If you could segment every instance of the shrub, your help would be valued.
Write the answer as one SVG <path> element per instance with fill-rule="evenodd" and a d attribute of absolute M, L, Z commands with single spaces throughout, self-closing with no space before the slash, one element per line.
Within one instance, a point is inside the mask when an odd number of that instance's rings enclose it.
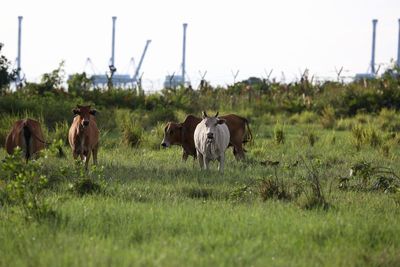
<path fill-rule="evenodd" d="M 123 127 L 123 140 L 124 144 L 128 145 L 132 147 L 138 147 L 140 143 L 142 140 L 143 128 L 134 122 L 132 123 L 126 123 Z"/>
<path fill-rule="evenodd" d="M 64 145 L 68 145 L 68 137 L 69 127 L 70 127 L 67 122 L 68 121 L 64 121 L 60 122 L 56 122 L 55 124 L 54 131 L 50 134 L 53 140 L 57 140 L 55 141 L 61 140 Z"/>
<path fill-rule="evenodd" d="M 72 177 L 73 181 L 69 185 L 69 191 L 77 194 L 81 196 L 88 194 L 100 193 L 104 192 L 105 188 L 104 167 L 92 166 L 90 173 L 86 171 L 82 162 L 77 161 L 74 168 L 70 171 L 64 170 L 64 174 L 66 174 L 71 177 Z"/>
<path fill-rule="evenodd" d="M 365 128 L 360 124 L 356 124 L 352 129 L 352 138 L 353 136 L 352 142 L 355 147 L 356 147 L 357 151 L 359 151 L 361 149 L 362 145 L 366 143 L 366 135 Z"/>
<path fill-rule="evenodd" d="M 292 199 L 292 195 L 291 195 L 289 187 L 284 183 L 282 179 L 278 179 L 278 177 L 274 176 L 276 177 L 269 176 L 261 181 L 259 188 L 260 195 L 263 201 L 265 201 L 269 199 L 288 200 Z"/>
<path fill-rule="evenodd" d="M 313 209 L 318 208 L 326 210 L 331 206 L 326 199 L 325 195 L 321 181 L 321 175 L 319 170 L 312 163 L 308 164 L 303 160 L 303 162 L 307 172 L 304 180 L 307 185 L 303 188 L 304 196 L 301 200 L 300 198 L 300 206 L 305 209 Z"/>
<path fill-rule="evenodd" d="M 328 106 L 323 109 L 320 119 L 321 125 L 326 129 L 332 129 L 335 125 L 336 120 L 335 118 L 335 114 L 334 110 L 332 106 Z"/>
<path fill-rule="evenodd" d="M 14 154 L 7 156 L 0 164 L 1 173 L 0 174 L 0 203 L 5 204 L 16 205 L 21 207 L 24 213 L 25 218 L 39 220 L 51 217 L 54 217 L 55 213 L 48 203 L 45 200 L 44 194 L 48 181 L 46 176 L 41 174 L 42 164 L 40 161 L 30 161 L 25 164 L 20 149 L 16 149 Z"/>
<path fill-rule="evenodd" d="M 307 124 L 316 122 L 318 119 L 318 115 L 316 113 L 309 111 L 305 111 L 301 113 L 299 117 L 299 122 L 302 123 Z"/>
<path fill-rule="evenodd" d="M 144 135 L 143 136 L 141 144 L 141 146 L 147 147 L 151 149 L 160 149 L 160 144 L 163 137 L 164 131 L 164 126 L 163 124 L 159 122 L 156 126 L 151 129 L 151 131 Z"/>
<path fill-rule="evenodd" d="M 276 123 L 274 129 L 274 138 L 276 143 L 279 144 L 284 144 L 285 140 L 284 126 L 278 123 Z"/>

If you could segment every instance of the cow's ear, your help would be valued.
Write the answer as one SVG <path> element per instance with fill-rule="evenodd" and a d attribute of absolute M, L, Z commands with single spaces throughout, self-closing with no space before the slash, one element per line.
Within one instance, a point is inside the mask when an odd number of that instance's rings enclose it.
<path fill-rule="evenodd" d="M 203 119 L 208 117 L 208 116 L 206 112 L 207 111 L 202 111 L 202 117 Z"/>
<path fill-rule="evenodd" d="M 222 124 L 226 123 L 226 120 L 224 119 L 218 119 L 217 122 L 217 124 Z"/>
<path fill-rule="evenodd" d="M 96 115 L 97 111 L 98 110 L 93 109 L 89 111 L 90 114 L 94 116 Z"/>
<path fill-rule="evenodd" d="M 78 108 L 76 108 L 71 111 L 75 114 L 73 115 L 79 115 L 80 113 L 80 109 Z"/>

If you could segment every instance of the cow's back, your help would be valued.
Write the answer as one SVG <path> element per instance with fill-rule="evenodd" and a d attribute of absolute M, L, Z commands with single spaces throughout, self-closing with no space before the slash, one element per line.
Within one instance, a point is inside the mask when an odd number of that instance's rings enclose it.
<path fill-rule="evenodd" d="M 244 118 L 234 114 L 228 114 L 230 115 L 221 116 L 221 118 L 225 119 L 228 130 L 229 128 L 231 142 L 238 142 L 242 143 L 245 133 L 246 121 L 248 120 Z"/>
<path fill-rule="evenodd" d="M 16 121 L 6 138 L 6 147 L 7 153 L 12 154 L 14 150 L 18 145 L 22 150 L 26 150 L 26 142 L 24 132 L 24 127 L 28 131 L 27 135 L 29 144 L 29 154 L 34 154 L 41 150 L 45 148 L 43 133 L 39 122 L 35 120 L 27 118 L 29 119 L 24 119 Z"/>

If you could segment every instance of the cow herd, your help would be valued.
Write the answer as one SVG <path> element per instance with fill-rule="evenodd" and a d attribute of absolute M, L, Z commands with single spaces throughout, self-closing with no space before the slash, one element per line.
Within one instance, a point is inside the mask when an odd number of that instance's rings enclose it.
<path fill-rule="evenodd" d="M 208 169 L 210 161 L 218 160 L 219 164 L 218 170 L 222 173 L 224 169 L 225 151 L 229 146 L 233 146 L 233 154 L 237 160 L 241 160 L 245 158 L 243 144 L 252 140 L 252 134 L 250 129 L 248 120 L 242 117 L 232 114 L 218 117 L 218 112 L 213 116 L 209 117 L 204 110 L 201 119 L 193 115 L 188 115 L 185 120 L 181 123 L 168 122 L 164 129 L 164 136 L 161 145 L 164 149 L 173 145 L 180 145 L 183 149 L 182 159 L 185 160 L 190 156 L 198 159 L 201 169 Z M 80 158 L 85 164 L 85 168 L 88 168 L 90 157 L 93 156 L 93 164 L 97 165 L 97 156 L 99 145 L 99 131 L 96 121 L 96 110 L 88 106 L 77 105 L 73 111 L 74 117 L 68 133 L 68 139 L 74 159 Z M 25 160 L 27 161 L 43 149 L 48 143 L 44 141 L 42 130 L 39 122 L 30 118 L 16 121 L 11 130 L 7 136 L 5 145 L 7 153 L 12 154 L 16 147 L 20 147 L 24 154 Z"/>

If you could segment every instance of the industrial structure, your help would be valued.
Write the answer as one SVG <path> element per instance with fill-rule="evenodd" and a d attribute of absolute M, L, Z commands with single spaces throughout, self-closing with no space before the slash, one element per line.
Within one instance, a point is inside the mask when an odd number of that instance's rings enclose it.
<path fill-rule="evenodd" d="M 368 79 L 370 79 L 375 78 L 376 74 L 375 63 L 375 58 L 376 38 L 376 29 L 378 20 L 377 19 L 373 19 L 372 22 L 373 26 L 372 39 L 372 48 L 371 59 L 370 63 L 369 72 L 365 73 L 359 73 L 355 75 L 355 80 Z"/>
<path fill-rule="evenodd" d="M 168 75 L 166 76 L 164 82 L 164 88 L 175 88 L 180 85 L 184 87 L 186 86 L 184 85 L 190 84 L 185 80 L 186 70 L 186 32 L 188 24 L 187 23 L 183 23 L 183 41 L 182 56 L 181 71 L 182 69 L 181 75 L 174 75 L 176 74 Z"/>
<path fill-rule="evenodd" d="M 398 40 L 398 44 L 397 59 L 397 67 L 400 68 L 400 19 L 398 19 L 399 27 Z"/>
<path fill-rule="evenodd" d="M 19 88 L 20 86 L 21 88 L 23 79 L 21 77 L 21 38 L 22 32 L 21 34 L 22 28 L 22 22 L 23 16 L 18 16 L 18 45 L 16 62 L 17 64 L 17 68 L 16 87 Z"/>
<path fill-rule="evenodd" d="M 109 63 L 109 73 L 105 74 L 94 74 L 90 77 L 93 83 L 93 86 L 98 87 L 105 87 L 111 85 L 122 88 L 132 88 L 136 86 L 140 86 L 140 72 L 143 61 L 149 45 L 152 41 L 147 39 L 145 47 L 142 54 L 138 65 L 133 76 L 131 76 L 128 74 L 120 74 L 116 73 L 117 69 L 115 65 L 115 41 L 116 25 L 116 21 L 117 17 L 113 16 L 112 19 L 112 34 L 111 53 L 111 57 Z"/>

